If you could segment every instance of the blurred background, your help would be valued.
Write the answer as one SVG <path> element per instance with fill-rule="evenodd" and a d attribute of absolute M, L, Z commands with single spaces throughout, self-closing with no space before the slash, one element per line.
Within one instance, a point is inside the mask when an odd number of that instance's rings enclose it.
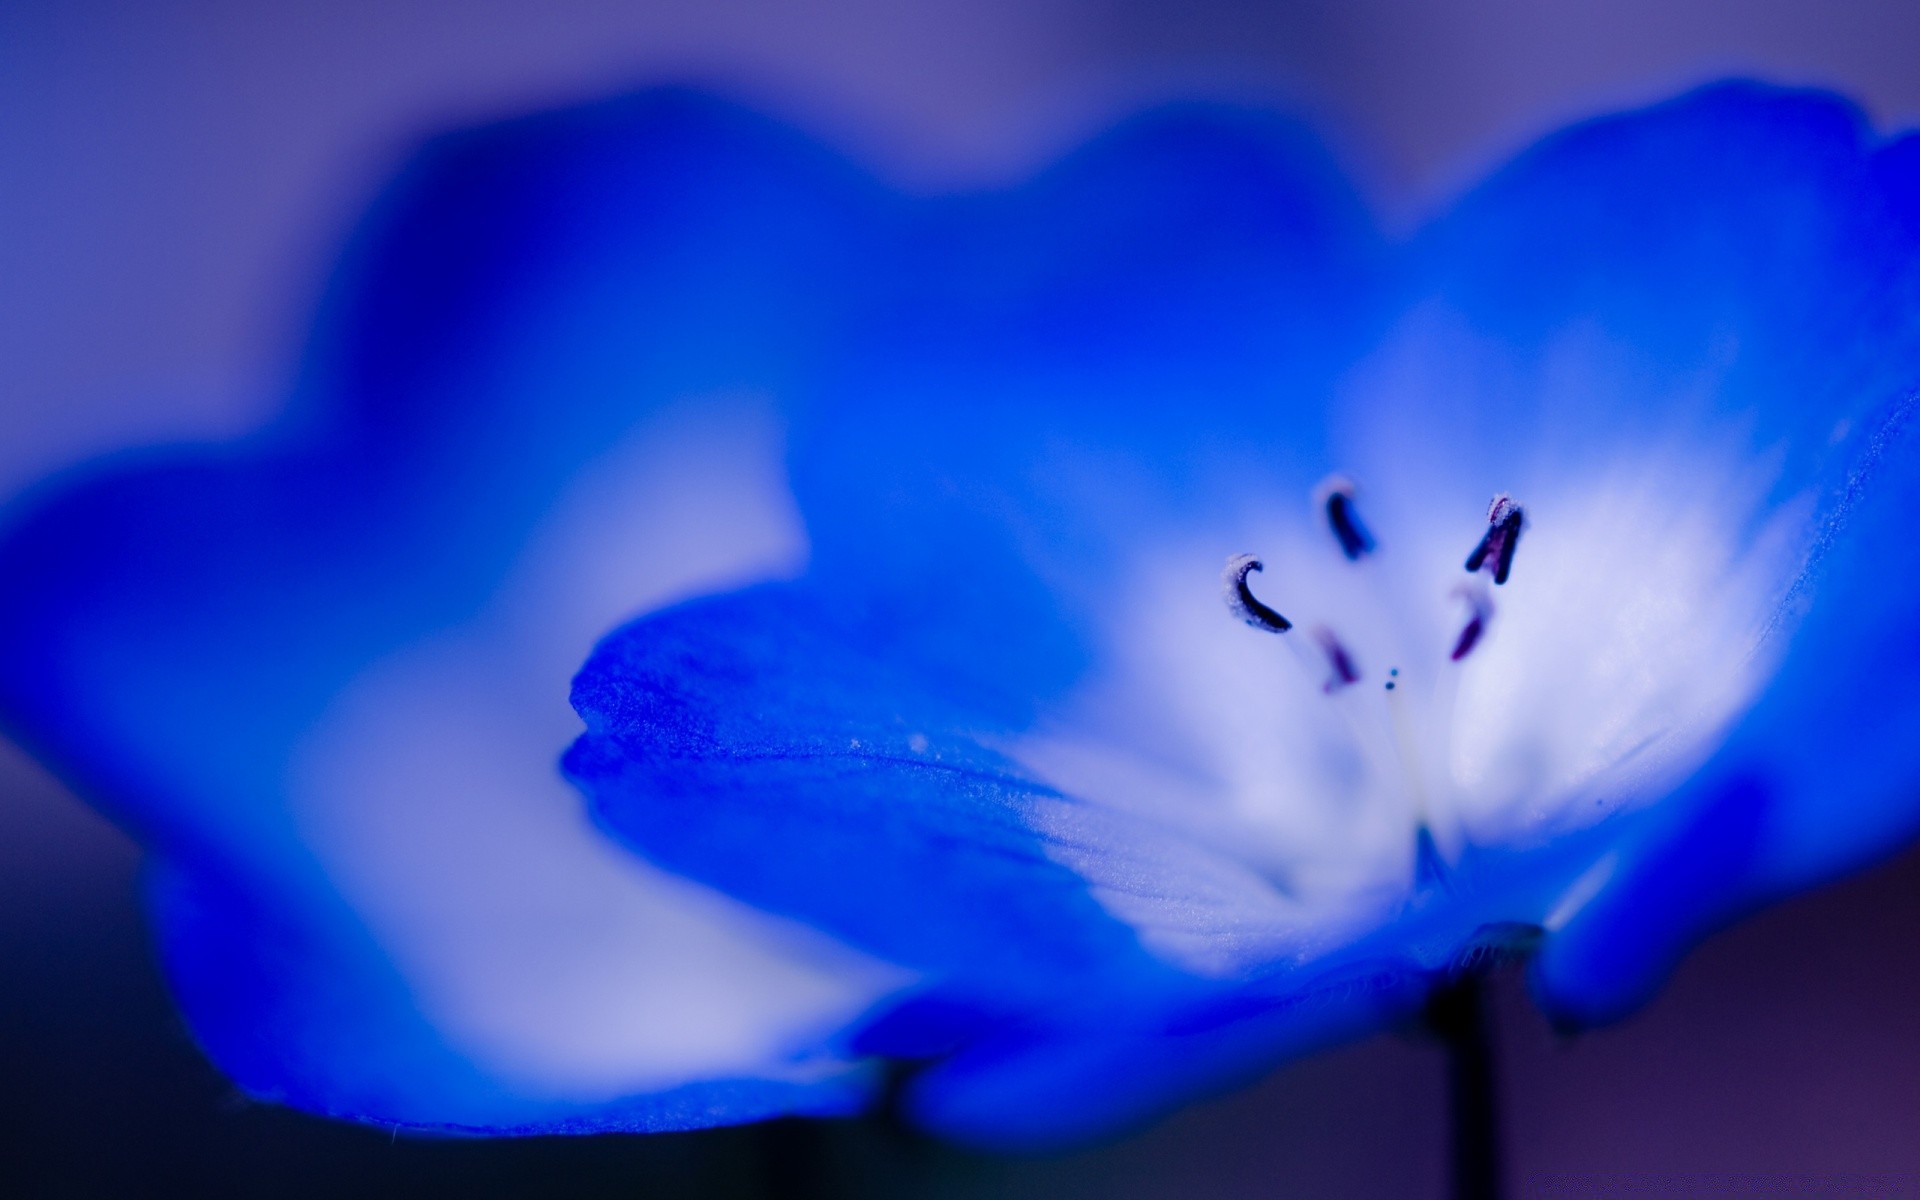
<path fill-rule="evenodd" d="M 1130 109 L 1170 95 L 1256 99 L 1300 112 L 1327 134 L 1388 225 L 1408 229 L 1500 160 L 1561 123 L 1734 72 L 1848 91 L 1889 131 L 1920 123 L 1920 7 L 1904 0 L 1213 0 L 378 0 L 0 0 L 0 496 L 77 459 L 151 439 L 232 435 L 262 420 L 279 400 L 330 260 L 367 198 L 424 133 L 665 80 L 703 82 L 797 121 L 918 191 L 987 185 L 1015 178 Z M 994 1161 L 904 1142 L 865 1125 L 781 1126 L 680 1136 L 498 1143 L 403 1140 L 248 1103 L 200 1059 L 166 1004 L 134 902 L 135 846 L 0 742 L 0 1194 L 35 1196 L 497 1195 L 602 1196 L 854 1195 L 1405 1197 L 1437 1194 L 1445 1161 L 1442 1062 L 1424 1043 L 1392 1034 L 1323 1055 L 1118 1144 L 1054 1160 Z M 1511 979 L 1499 997 L 1512 1174 L 1521 1195 L 1586 1195 L 1633 1187 L 1712 1195 L 1920 1195 L 1920 858 L 1914 854 L 1760 916 L 1702 948 L 1650 1010 L 1620 1027 L 1561 1043 L 1539 1024 Z"/>

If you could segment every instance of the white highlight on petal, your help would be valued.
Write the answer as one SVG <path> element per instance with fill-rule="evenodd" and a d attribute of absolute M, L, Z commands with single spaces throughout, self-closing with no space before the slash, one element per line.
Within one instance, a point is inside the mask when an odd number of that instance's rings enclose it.
<path fill-rule="evenodd" d="M 1588 904 L 1599 895 L 1618 869 L 1619 853 L 1615 851 L 1605 854 L 1574 880 L 1541 921 L 1541 926 L 1549 933 L 1562 929 Z"/>
<path fill-rule="evenodd" d="M 1529 503 L 1534 524 L 1484 645 L 1464 664 L 1454 714 L 1449 766 L 1456 810 L 1478 841 L 1499 841 L 1592 823 L 1575 805 L 1606 812 L 1630 797 L 1656 797 L 1696 768 L 1775 666 L 1761 639 L 1798 564 L 1799 511 L 1779 513 L 1754 537 L 1746 529 L 1756 505 L 1753 483 L 1701 460 L 1683 463 L 1654 460 L 1572 475 Z"/>
<path fill-rule="evenodd" d="M 568 683 L 598 637 L 640 612 L 697 594 L 795 573 L 805 560 L 804 535 L 783 479 L 780 430 L 767 405 L 739 398 L 690 404 L 653 421 L 579 474 L 540 525 L 490 604 L 468 623 L 371 666 L 343 692 L 301 747 L 288 780 L 293 814 L 325 867 L 413 989 L 422 1012 L 458 1048 L 521 1092 L 587 1102 L 723 1076 L 805 1079 L 841 1065 L 808 1049 L 904 981 L 905 974 L 811 931 L 649 866 L 591 827 L 581 796 L 559 775 L 558 758 L 581 728 L 568 703 Z"/>
<path fill-rule="evenodd" d="M 1376 703 L 1384 667 L 1360 649 L 1363 682 L 1328 695 L 1323 688 L 1326 667 L 1299 628 L 1312 622 L 1295 572 L 1315 555 L 1295 531 L 1275 527 L 1265 542 L 1269 566 L 1267 589 L 1302 613 L 1292 633 L 1251 631 L 1224 610 L 1212 582 L 1224 557 L 1205 544 L 1147 547 L 1113 594 L 1107 666 L 1068 706 L 1008 751 L 1041 779 L 1087 805 L 1119 809 L 1151 833 L 1135 841 L 1159 842 L 1145 865 L 1140 848 L 1109 842 L 1096 848 L 1063 834 L 1068 819 L 1055 813 L 1040 828 L 1063 843 L 1050 852 L 1086 877 L 1107 910 L 1134 927 L 1147 947 L 1190 971 L 1217 978 L 1340 941 L 1398 903 L 1411 862 L 1410 820 L 1375 728 L 1361 718 L 1360 706 Z"/>
<path fill-rule="evenodd" d="M 1271 879 L 1238 858 L 1183 838 L 1167 838 L 1150 823 L 1114 823 L 1112 816 L 1071 800 L 1035 802 L 1028 816 L 1054 860 L 1088 878 L 1091 896 L 1108 912 L 1135 929 L 1144 947 L 1204 978 L 1230 978 L 1252 967 L 1299 955 L 1304 945 L 1340 936 L 1342 930 L 1311 925 L 1314 914 L 1275 886 Z"/>

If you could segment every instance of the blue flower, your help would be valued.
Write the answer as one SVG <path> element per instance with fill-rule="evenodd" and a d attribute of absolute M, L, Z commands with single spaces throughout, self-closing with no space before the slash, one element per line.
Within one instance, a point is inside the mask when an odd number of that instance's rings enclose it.
<path fill-rule="evenodd" d="M 1164 115 L 1130 125 L 1015 195 L 928 205 L 908 221 L 891 275 L 811 393 L 790 461 L 813 552 L 804 577 L 703 599 L 634 622 L 602 642 L 574 686 L 588 730 L 566 763 L 606 828 L 653 861 L 917 972 L 914 989 L 863 1030 L 857 1049 L 923 1062 L 903 1102 L 929 1128 L 990 1146 L 1065 1141 L 1126 1124 L 1320 1043 L 1411 1014 L 1438 981 L 1492 954 L 1531 953 L 1542 1004 L 1570 1025 L 1608 1019 L 1645 997 L 1690 942 L 1749 907 L 1890 852 L 1920 824 L 1920 706 L 1905 694 L 1920 663 L 1920 428 L 1920 142 L 1877 143 L 1852 108 L 1829 97 L 1731 85 L 1550 138 L 1403 247 L 1377 241 L 1309 150 L 1253 118 L 1212 112 Z"/>
<path fill-rule="evenodd" d="M 11 731 L 150 847 L 149 892 L 166 972 L 200 1043 L 250 1093 L 361 1121 L 501 1132 L 679 1128 L 872 1104 L 885 1057 L 918 1063 L 900 1101 L 928 1129 L 988 1145 L 1047 1144 L 1108 1130 L 1413 1010 L 1434 980 L 1489 952 L 1532 950 L 1539 995 L 1560 1020 L 1595 1022 L 1631 1008 L 1695 938 L 1747 908 L 1890 851 L 1920 822 L 1920 711 L 1901 688 L 1920 655 L 1912 389 L 1920 382 L 1920 164 L 1833 98 L 1736 86 L 1567 132 L 1526 155 L 1405 246 L 1383 239 L 1307 138 L 1258 114 L 1190 107 L 1135 120 L 1012 193 L 943 199 L 895 198 L 797 136 L 698 97 L 661 93 L 436 142 L 377 205 L 334 284 L 287 416 L 240 445 L 160 450 L 83 469 L 14 504 L 0 546 L 0 708 Z M 554 767 L 575 732 L 564 684 L 601 630 L 647 612 L 600 644 L 573 686 L 588 732 L 565 757 L 598 829 Z"/>

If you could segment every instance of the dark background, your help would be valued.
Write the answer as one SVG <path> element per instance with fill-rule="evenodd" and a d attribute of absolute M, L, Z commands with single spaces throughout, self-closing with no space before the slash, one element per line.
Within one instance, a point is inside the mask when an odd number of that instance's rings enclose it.
<path fill-rule="evenodd" d="M 1561 122 L 1735 71 L 1850 91 L 1890 130 L 1920 120 L 1920 5 L 1892 2 L 1460 0 L 921 0 L 677 0 L 622 5 L 606 0 L 173 0 L 0 0 L 0 496 L 73 459 L 154 437 L 230 435 L 272 411 L 330 256 L 363 202 L 421 132 L 667 79 L 706 81 L 810 125 L 909 187 L 934 189 L 1010 179 L 1129 108 L 1162 96 L 1197 94 L 1266 100 L 1302 112 L 1327 132 L 1391 225 L 1408 227 L 1497 161 Z M 0 1196 L 789 1196 L 1412 1197 L 1438 1194 L 1444 1160 L 1441 1059 L 1414 1036 L 1390 1034 L 1322 1055 L 1116 1144 L 1056 1160 L 994 1161 L 908 1142 L 866 1125 L 782 1126 L 668 1137 L 506 1142 L 403 1141 L 247 1102 L 198 1057 L 158 987 L 133 894 L 137 849 L 10 748 L 0 743 Z M 1521 1194 L 1920 1195 L 1920 855 L 1915 854 L 1757 917 L 1700 949 L 1646 1013 L 1568 1044 L 1543 1028 L 1512 979 L 1497 997 L 1511 1160 Z"/>

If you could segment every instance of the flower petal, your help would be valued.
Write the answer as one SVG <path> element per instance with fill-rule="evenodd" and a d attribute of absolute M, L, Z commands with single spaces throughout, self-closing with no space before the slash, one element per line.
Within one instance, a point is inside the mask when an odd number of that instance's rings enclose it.
<path fill-rule="evenodd" d="M 1807 608 L 1769 691 L 1730 734 L 1720 752 L 1664 811 L 1658 812 L 1607 882 L 1547 943 L 1534 974 L 1545 1004 L 1564 1021 L 1581 1025 L 1620 1016 L 1648 998 L 1694 942 L 1753 908 L 1890 855 L 1920 828 L 1920 702 L 1899 684 L 1920 670 L 1920 547 L 1913 535 L 1913 515 L 1920 510 L 1920 426 L 1911 392 L 1879 420 L 1867 454 L 1833 499 L 1821 546 L 1797 597 Z"/>
<path fill-rule="evenodd" d="M 1897 692 L 1867 681 L 1897 677 L 1920 582 L 1897 522 L 1912 506 L 1916 460 L 1906 414 L 1920 371 L 1920 142 L 1879 143 L 1856 108 L 1833 96 L 1738 84 L 1711 88 L 1643 112 L 1591 122 L 1547 141 L 1473 193 L 1421 241 L 1409 314 L 1351 383 L 1335 437 L 1382 493 L 1380 524 L 1405 528 L 1432 512 L 1468 513 L 1492 494 L 1512 489 L 1539 519 L 1521 560 L 1551 555 L 1556 500 L 1603 496 L 1627 558 L 1589 527 L 1568 551 L 1587 560 L 1580 593 L 1551 610 L 1569 638 L 1615 621 L 1630 640 L 1648 641 L 1661 597 L 1693 628 L 1658 654 L 1689 688 L 1704 770 L 1644 820 L 1624 820 L 1609 835 L 1622 847 L 1546 944 L 1537 978 L 1549 1007 L 1573 1024 L 1615 1017 L 1648 996 L 1691 943 L 1746 909 L 1894 850 L 1920 823 L 1906 799 L 1920 764 L 1903 751 L 1914 715 Z M 1535 691 L 1508 689 L 1503 705 L 1461 709 L 1484 732 L 1519 711 L 1537 728 L 1559 709 L 1595 728 L 1631 726 L 1619 713 L 1594 709 L 1603 681 L 1582 674 L 1620 655 L 1563 655 L 1538 638 L 1521 646 Z M 1502 600 L 1507 623 L 1546 599 L 1514 587 Z M 1542 744 L 1514 742 L 1515 756 L 1540 761 Z M 1649 502 L 1666 516 L 1634 525 Z M 1744 674 L 1752 685 L 1712 695 Z"/>
<path fill-rule="evenodd" d="M 888 219 L 865 183 L 801 138 L 721 104 L 668 91 L 437 140 L 378 205 L 330 294 L 294 408 L 276 428 L 234 446 L 170 451 L 88 468 L 14 511 L 0 554 L 0 710 L 25 742 L 148 844 L 165 967 L 198 1038 L 245 1089 L 318 1111 L 394 1125 L 509 1131 L 675 1127 L 856 1106 L 872 1081 L 834 1045 L 836 1034 L 903 974 L 808 930 L 634 862 L 595 833 L 553 764 L 579 726 L 565 705 L 565 682 L 600 630 L 648 605 L 796 570 L 806 550 L 782 476 L 782 425 L 769 400 L 831 344 L 868 236 Z"/>
<path fill-rule="evenodd" d="M 1362 210 L 1321 151 L 1293 126 L 1256 114 L 1200 105 L 1153 113 L 1128 123 L 1016 191 L 927 205 L 907 228 L 902 272 L 868 316 L 809 422 L 796 431 L 795 487 L 815 542 L 814 573 L 886 594 L 935 578 L 951 596 L 927 621 L 967 620 L 976 579 L 1024 578 L 1047 604 L 1099 605 L 1111 562 L 1144 527 L 1193 518 L 1219 499 L 1221 473 L 1252 461 L 1264 473 L 1305 473 L 1317 462 L 1319 398 L 1360 345 L 1377 302 L 1382 250 Z M 1040 683 L 1016 608 L 987 617 L 992 634 L 974 642 L 994 670 L 1022 671 Z M 1048 660 L 1057 683 L 1074 665 Z M 1015 602 L 1020 594 L 1002 585 L 992 599 Z"/>
<path fill-rule="evenodd" d="M 1144 936 L 1212 943 L 1285 936 L 1285 899 L 1231 860 L 1109 809 L 1085 806 L 1040 785 L 992 747 L 1005 717 L 961 680 L 923 670 L 887 643 L 896 615 L 784 584 L 691 604 L 629 626 L 603 643 L 575 682 L 574 700 L 590 727 L 565 762 L 604 825 L 651 860 L 771 911 L 803 919 L 874 955 L 925 973 L 906 1013 L 892 1015 L 861 1041 L 866 1048 L 905 1057 L 926 1057 L 1011 1022 L 1029 1026 L 1097 1007 L 1105 1021 L 1121 1025 L 1193 990 L 1195 982 L 1141 944 Z"/>
<path fill-rule="evenodd" d="M 1770 462 L 1778 499 L 1857 452 L 1853 424 L 1907 384 L 1918 339 L 1913 303 L 1920 290 L 1911 188 L 1856 108 L 1832 95 L 1726 83 L 1635 113 L 1593 120 L 1548 139 L 1478 187 L 1411 247 L 1406 313 L 1335 411 L 1336 438 L 1360 470 L 1383 467 L 1376 483 L 1415 474 L 1423 496 L 1446 480 L 1478 507 L 1534 460 L 1585 464 L 1622 448 L 1656 452 L 1684 441 L 1726 444 L 1750 460 Z"/>
<path fill-rule="evenodd" d="M 1001 1151 L 1052 1151 L 1141 1124 L 1177 1106 L 1256 1079 L 1278 1062 L 1362 1035 L 1415 1013 L 1424 998 L 1425 978 L 1416 972 L 1390 969 L 1323 980 L 1318 988 L 1302 985 L 1263 1004 L 1241 1002 L 1234 1015 L 1140 1032 L 1096 1026 L 1039 1037 L 1017 1033 L 976 1046 L 915 1076 L 906 1097 L 907 1112 L 924 1127 L 956 1141 Z"/>

